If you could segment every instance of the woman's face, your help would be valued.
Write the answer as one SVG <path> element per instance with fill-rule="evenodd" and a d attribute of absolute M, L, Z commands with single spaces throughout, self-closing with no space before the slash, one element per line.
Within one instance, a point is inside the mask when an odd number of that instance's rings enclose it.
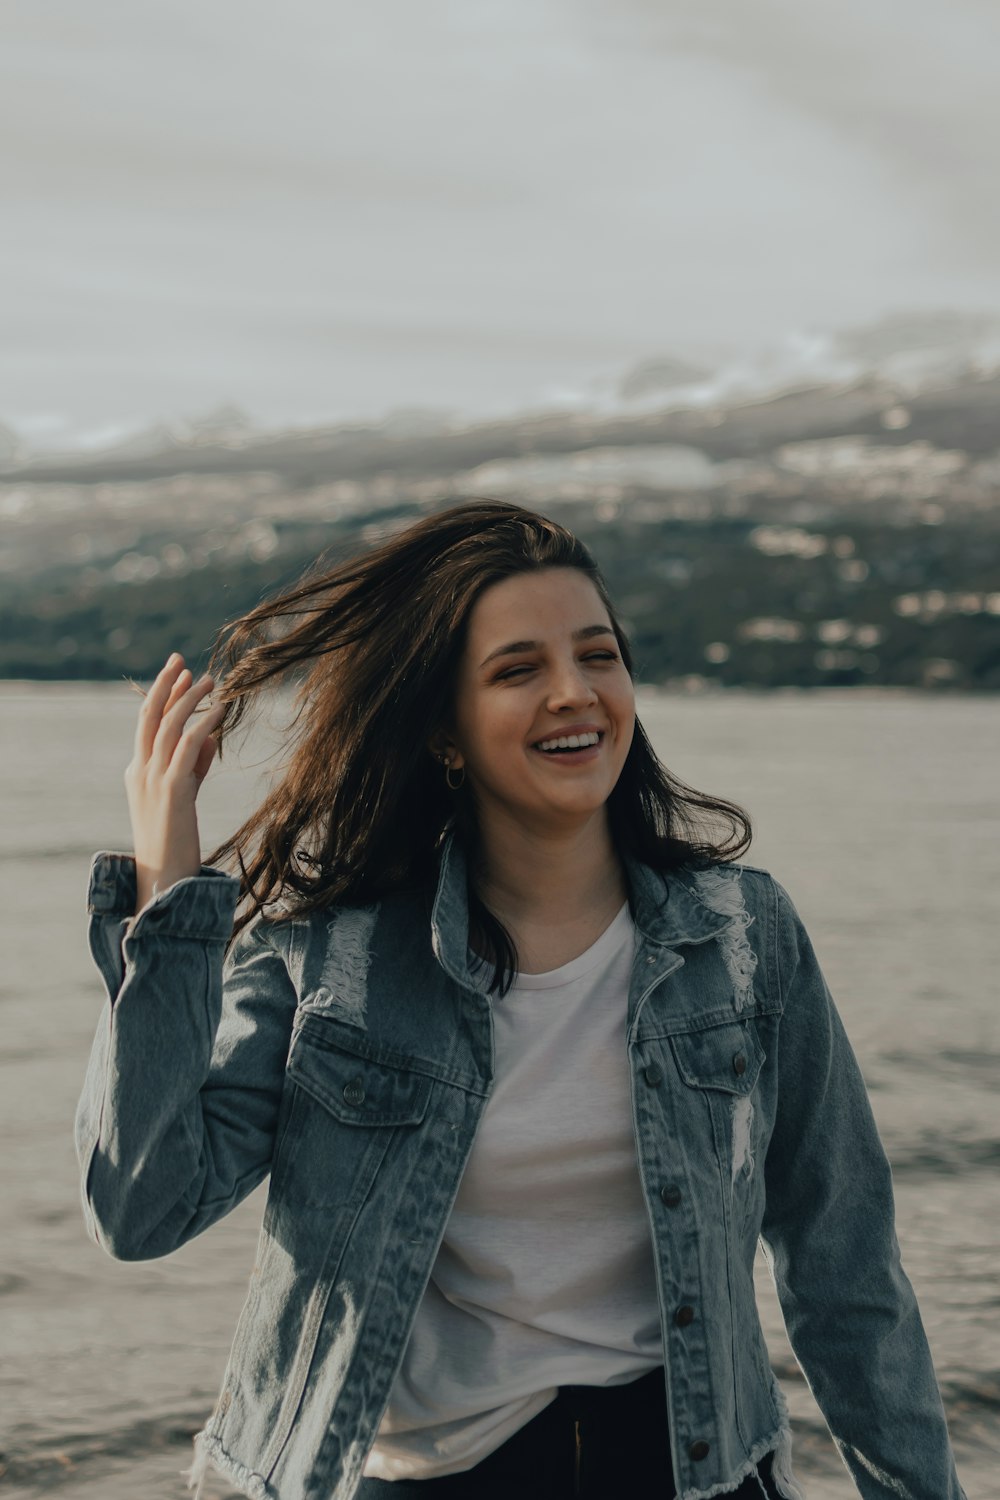
<path fill-rule="evenodd" d="M 480 820 L 487 828 L 493 816 L 512 818 L 522 826 L 565 830 L 587 820 L 603 808 L 621 773 L 633 736 L 635 717 L 633 684 L 622 659 L 607 610 L 588 575 L 571 568 L 554 568 L 507 578 L 484 591 L 471 612 L 465 649 L 458 672 L 450 753 L 453 767 L 464 767 L 475 796 Z"/>

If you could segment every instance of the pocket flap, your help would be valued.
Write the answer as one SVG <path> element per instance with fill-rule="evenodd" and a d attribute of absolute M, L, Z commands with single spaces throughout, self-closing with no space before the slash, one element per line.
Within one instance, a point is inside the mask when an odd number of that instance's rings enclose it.
<path fill-rule="evenodd" d="M 748 1024 L 735 1022 L 729 1024 L 671 1035 L 669 1041 L 681 1077 L 688 1086 L 719 1090 L 736 1095 L 745 1095 L 753 1089 L 766 1056 L 753 1029 Z"/>
<path fill-rule="evenodd" d="M 426 1113 L 433 1080 L 425 1075 L 336 1047 L 307 1025 L 295 1030 L 287 1063 L 287 1072 L 292 1079 L 343 1123 L 367 1127 L 416 1125 L 422 1121 Z"/>

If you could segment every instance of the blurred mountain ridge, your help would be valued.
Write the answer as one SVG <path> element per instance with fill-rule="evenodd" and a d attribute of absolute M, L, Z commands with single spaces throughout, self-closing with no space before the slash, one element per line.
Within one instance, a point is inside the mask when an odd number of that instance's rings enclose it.
<path fill-rule="evenodd" d="M 334 435 L 377 433 L 388 439 L 429 438 L 474 427 L 493 427 L 561 413 L 600 416 L 642 414 L 654 409 L 718 411 L 730 405 L 751 404 L 813 388 L 821 390 L 885 380 L 902 395 L 912 396 L 931 385 L 1000 372 L 1000 315 L 943 310 L 891 313 L 874 322 L 836 331 L 795 330 L 751 358 L 722 362 L 716 368 L 667 353 L 643 357 L 618 374 L 598 376 L 578 390 L 562 390 L 556 399 L 487 419 L 417 404 L 391 410 L 380 418 L 285 424 L 262 424 L 230 402 L 193 417 L 158 420 L 143 427 L 108 426 L 74 442 L 31 439 L 0 420 L 0 472 L 72 470 L 82 465 L 179 455 L 186 450 L 240 450 L 299 444 L 313 447 Z"/>
<path fill-rule="evenodd" d="M 728 370 L 730 396 L 706 382 L 655 393 L 657 384 L 703 374 L 683 361 L 642 362 L 602 396 L 483 420 L 412 406 L 372 423 L 344 423 L 267 432 L 234 407 L 221 407 L 192 423 L 157 428 L 101 450 L 24 458 L 0 447 L 0 675 L 53 678 L 149 674 L 172 648 L 201 657 L 223 624 L 295 578 L 321 554 L 342 555 L 435 508 L 476 496 L 507 498 L 564 518 L 593 549 L 634 632 L 643 680 L 691 685 L 867 685 L 994 689 L 1000 686 L 1000 396 L 999 321 L 945 314 L 895 319 L 791 349 L 754 391 Z"/>

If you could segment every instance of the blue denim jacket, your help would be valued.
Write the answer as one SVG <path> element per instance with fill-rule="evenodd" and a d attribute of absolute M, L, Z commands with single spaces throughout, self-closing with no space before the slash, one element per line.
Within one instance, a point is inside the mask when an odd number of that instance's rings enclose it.
<path fill-rule="evenodd" d="M 77 1138 L 88 1226 L 99 1243 L 122 1260 L 165 1256 L 222 1217 L 271 1173 L 258 1252 L 217 1405 L 198 1439 L 188 1483 L 197 1489 L 209 1463 L 252 1500 L 351 1500 L 360 1481 L 492 1087 L 494 1003 L 482 971 L 469 966 L 466 868 L 455 842 L 445 845 L 436 896 L 416 892 L 291 920 L 254 918 L 223 957 L 238 896 L 238 880 L 210 867 L 164 891 L 130 924 L 136 897 L 134 860 L 118 853 L 95 855 L 90 886 L 91 948 L 108 990 L 78 1111 Z M 802 1495 L 792 1474 L 787 1410 L 769 1364 L 754 1297 L 753 1261 L 760 1236 L 776 1283 L 791 1343 L 863 1500 L 963 1500 L 925 1335 L 895 1239 L 891 1177 L 856 1061 L 801 922 L 784 890 L 764 871 L 745 865 L 661 875 L 632 862 L 627 869 L 637 940 L 623 1039 L 630 1064 L 635 1142 L 657 1273 L 673 1467 L 680 1500 L 703 1500 L 732 1490 L 768 1450 L 781 1494 Z"/>

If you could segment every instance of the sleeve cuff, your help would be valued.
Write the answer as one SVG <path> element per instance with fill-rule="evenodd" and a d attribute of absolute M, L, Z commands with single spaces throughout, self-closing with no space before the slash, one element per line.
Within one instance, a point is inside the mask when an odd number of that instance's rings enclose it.
<path fill-rule="evenodd" d="M 136 915 L 137 887 L 135 859 L 131 854 L 104 851 L 94 855 L 91 865 L 88 895 L 88 909 L 92 915 L 127 923 L 125 936 L 138 936 L 147 931 L 162 935 L 227 940 L 231 933 L 240 891 L 240 879 L 212 866 L 202 865 L 198 876 L 182 878 L 156 896 Z"/>

